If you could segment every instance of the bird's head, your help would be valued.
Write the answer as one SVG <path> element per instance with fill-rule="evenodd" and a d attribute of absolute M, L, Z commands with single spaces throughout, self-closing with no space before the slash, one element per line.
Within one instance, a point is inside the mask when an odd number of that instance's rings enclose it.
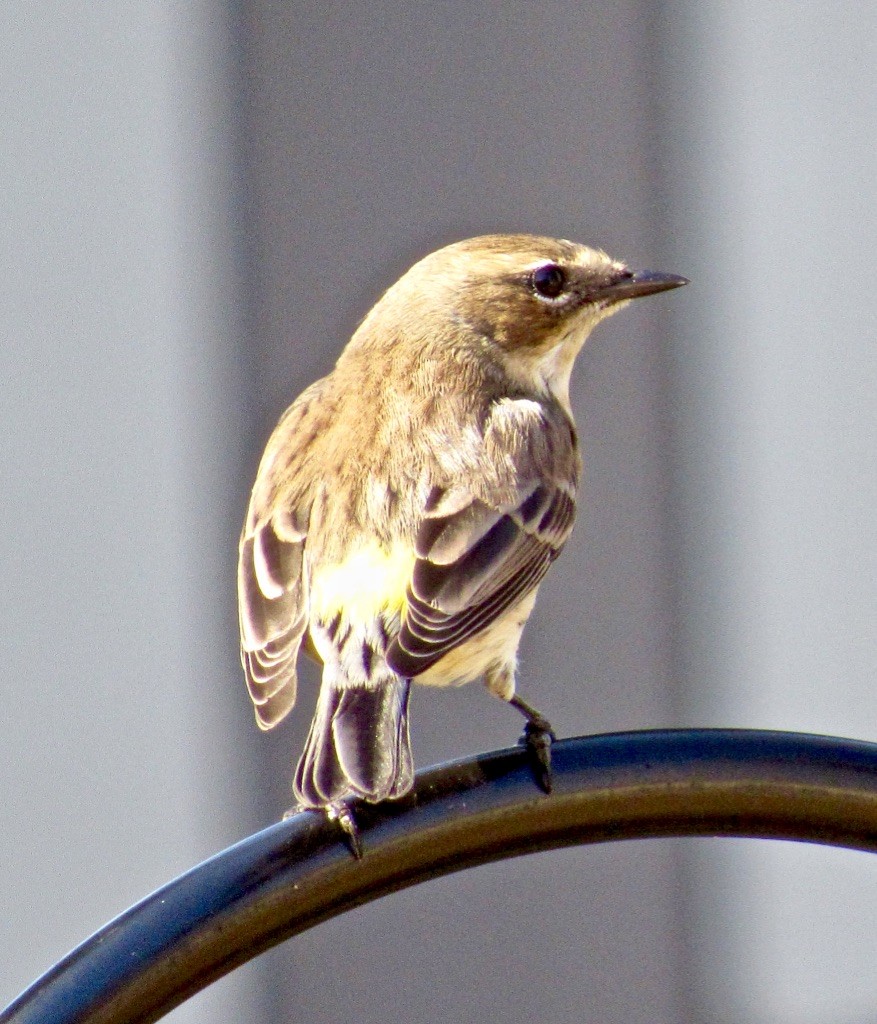
<path fill-rule="evenodd" d="M 412 267 L 385 295 L 370 315 L 380 319 L 390 314 L 405 333 L 475 346 L 501 360 L 507 372 L 524 386 L 552 393 L 566 405 L 570 372 L 575 358 L 594 326 L 636 298 L 687 284 L 685 277 L 647 271 L 636 272 L 599 250 L 564 240 L 526 235 L 489 235 L 458 242 L 430 254 Z"/>

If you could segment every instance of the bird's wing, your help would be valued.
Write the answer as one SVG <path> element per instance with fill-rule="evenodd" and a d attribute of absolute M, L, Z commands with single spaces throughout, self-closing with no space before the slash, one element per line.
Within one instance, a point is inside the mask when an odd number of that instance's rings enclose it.
<path fill-rule="evenodd" d="M 282 720 L 295 703 L 297 689 L 296 660 L 307 621 L 305 585 L 303 574 L 304 535 L 300 539 L 279 537 L 274 519 L 269 519 L 241 539 L 238 570 L 238 585 L 241 657 L 249 693 L 255 707 L 257 721 L 261 728 L 269 729 Z"/>
<path fill-rule="evenodd" d="M 293 707 L 297 692 L 296 662 L 308 621 L 307 579 L 304 570 L 304 554 L 310 505 L 306 488 L 301 485 L 309 427 L 309 411 L 320 392 L 320 381 L 305 392 L 284 415 L 267 445 L 253 491 L 239 547 L 238 587 L 241 659 L 259 727 L 268 730 L 280 722 Z"/>
<path fill-rule="evenodd" d="M 401 629 L 388 651 L 389 666 L 407 678 L 416 677 L 472 636 L 487 627 L 538 585 L 570 534 L 575 514 L 575 492 L 577 457 L 572 443 L 559 461 L 550 444 L 526 445 L 517 437 L 517 466 L 495 489 L 473 484 L 432 490 L 416 540 L 416 560 L 407 594 L 407 605 Z M 551 460 L 569 472 L 552 472 Z M 539 465 L 540 454 L 549 456 L 549 465 Z"/>

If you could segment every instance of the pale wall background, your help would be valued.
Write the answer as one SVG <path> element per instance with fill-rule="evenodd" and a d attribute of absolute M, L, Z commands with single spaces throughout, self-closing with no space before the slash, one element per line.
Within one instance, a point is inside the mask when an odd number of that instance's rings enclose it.
<path fill-rule="evenodd" d="M 877 151 L 872 143 L 877 127 L 877 7 L 871 4 L 757 3 L 664 4 L 662 22 L 666 48 L 662 94 L 668 133 L 666 173 L 673 200 L 672 252 L 697 279 L 697 300 L 681 304 L 671 372 L 678 472 L 674 501 L 680 620 L 679 677 L 685 681 L 685 721 L 827 732 L 875 740 L 877 724 L 877 293 L 869 282 L 871 257 L 877 246 Z M 877 1021 L 877 976 L 872 963 L 877 931 L 877 858 L 795 844 L 696 843 L 693 900 L 688 909 L 700 1002 L 706 1020 Z"/>
<path fill-rule="evenodd" d="M 645 302 L 601 327 L 579 364 L 573 399 L 586 449 L 583 518 L 544 591 L 523 652 L 522 688 L 566 734 L 680 724 L 763 726 L 875 737 L 874 667 L 877 662 L 877 305 L 869 265 L 874 249 L 877 9 L 860 5 L 685 3 L 404 5 L 238 3 L 233 6 L 155 4 L 4 6 L 0 18 L 4 143 L 0 471 L 3 481 L 3 760 L 0 811 L 0 1003 L 7 1000 L 93 929 L 178 872 L 280 815 L 313 697 L 313 675 L 293 723 L 275 735 L 257 735 L 238 674 L 233 597 L 235 537 L 261 444 L 286 402 L 328 367 L 366 307 L 413 259 L 442 242 L 486 230 L 532 230 L 592 241 L 633 262 L 691 276 L 688 290 Z M 441 880 L 363 908 L 277 949 L 174 1012 L 177 1022 L 416 1021 L 832 1022 L 876 1020 L 877 861 L 863 855 L 785 844 L 704 841 L 625 844 L 542 855 Z M 477 690 L 415 696 L 415 750 L 419 764 L 512 742 L 519 719 Z"/>

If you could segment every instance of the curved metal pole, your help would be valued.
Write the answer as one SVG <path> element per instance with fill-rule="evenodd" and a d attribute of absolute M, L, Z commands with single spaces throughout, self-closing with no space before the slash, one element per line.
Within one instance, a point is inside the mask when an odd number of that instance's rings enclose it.
<path fill-rule="evenodd" d="M 665 836 L 731 836 L 802 840 L 866 850 L 877 850 L 877 745 L 837 738 L 773 732 L 702 730 L 626 733 L 558 741 L 553 748 L 554 791 L 547 797 L 534 785 L 527 756 L 519 749 L 495 752 L 419 773 L 415 790 L 403 801 L 355 808 L 365 852 L 361 861 L 352 859 L 339 828 L 320 813 L 303 813 L 254 835 L 182 875 L 117 918 L 67 956 L 0 1014 L 0 1024 L 148 1024 L 217 978 L 274 945 L 348 909 L 424 880 L 475 865 L 539 850 L 600 841 Z"/>

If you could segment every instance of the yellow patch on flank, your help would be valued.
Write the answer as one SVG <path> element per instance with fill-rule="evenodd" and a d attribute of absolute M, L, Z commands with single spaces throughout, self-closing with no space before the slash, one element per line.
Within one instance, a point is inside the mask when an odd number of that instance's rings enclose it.
<path fill-rule="evenodd" d="M 415 561 L 414 551 L 406 545 L 398 544 L 388 550 L 375 541 L 367 541 L 351 552 L 343 562 L 332 566 L 322 566 L 315 569 L 311 582 L 311 596 L 312 614 L 326 622 L 339 614 L 349 622 L 369 621 L 385 610 L 401 615 L 406 602 L 406 591 Z"/>

